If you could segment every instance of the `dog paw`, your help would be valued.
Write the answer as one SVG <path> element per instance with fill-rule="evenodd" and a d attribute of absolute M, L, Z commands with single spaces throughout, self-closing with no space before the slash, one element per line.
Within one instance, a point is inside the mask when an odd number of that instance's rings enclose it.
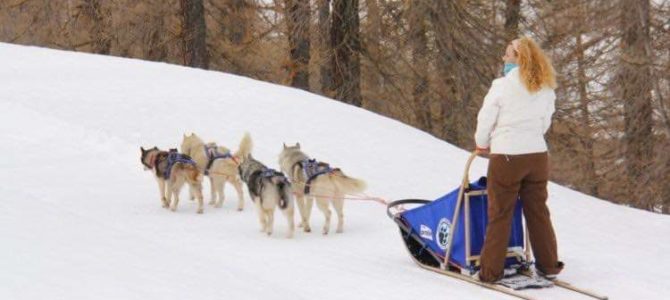
<path fill-rule="evenodd" d="M 266 233 L 268 237 L 272 235 L 272 231 L 269 231 Z"/>
<path fill-rule="evenodd" d="M 218 203 L 214 206 L 217 208 L 221 208 L 222 207 L 222 203 Z"/>
<path fill-rule="evenodd" d="M 303 230 L 304 232 L 309 233 L 311 232 L 311 228 L 308 226 L 306 227 L 304 227 Z"/>
<path fill-rule="evenodd" d="M 176 207 L 172 207 L 169 209 L 173 212 L 176 212 L 177 208 Z"/>
<path fill-rule="evenodd" d="M 343 233 L 343 229 L 342 228 L 338 228 L 336 231 L 336 233 Z"/>
<path fill-rule="evenodd" d="M 204 210 L 202 209 L 198 209 L 197 212 L 197 214 L 203 214 L 204 212 Z"/>
<path fill-rule="evenodd" d="M 237 211 L 241 212 L 242 210 L 243 212 L 243 208 L 237 208 Z"/>
<path fill-rule="evenodd" d="M 323 236 L 324 235 L 328 235 L 329 231 L 329 229 L 325 229 L 325 227 L 322 231 Z"/>
<path fill-rule="evenodd" d="M 207 203 L 210 205 L 215 205 L 216 203 L 216 201 L 215 200 L 211 200 Z"/>

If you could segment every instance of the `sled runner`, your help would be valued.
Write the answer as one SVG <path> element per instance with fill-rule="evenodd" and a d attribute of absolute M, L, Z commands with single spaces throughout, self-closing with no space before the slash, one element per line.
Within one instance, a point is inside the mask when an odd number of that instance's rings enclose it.
<path fill-rule="evenodd" d="M 404 243 L 413 260 L 423 268 L 523 299 L 533 298 L 517 291 L 530 288 L 546 288 L 556 285 L 598 299 L 608 299 L 606 297 L 578 288 L 559 280 L 549 280 L 533 274 L 530 267 L 532 265 L 530 247 L 522 216 L 522 207 L 520 199 L 515 206 L 505 265 L 507 276 L 494 284 L 481 282 L 472 277 L 479 268 L 479 261 L 487 224 L 487 207 L 486 176 L 470 183 L 469 176 L 469 169 L 477 154 L 473 153 L 468 159 L 460 187 L 434 201 L 418 199 L 408 199 L 393 201 L 387 205 L 387 214 L 398 226 Z M 415 206 L 405 211 L 404 206 Z"/>

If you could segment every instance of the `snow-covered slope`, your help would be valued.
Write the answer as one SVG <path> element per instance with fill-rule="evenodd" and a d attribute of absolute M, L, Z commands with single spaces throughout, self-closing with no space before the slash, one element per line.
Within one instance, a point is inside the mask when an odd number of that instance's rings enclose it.
<path fill-rule="evenodd" d="M 235 194 L 229 186 L 223 209 L 206 208 L 204 216 L 195 214 L 195 204 L 183 198 L 178 212 L 172 213 L 160 207 L 156 184 L 150 172 L 144 172 L 139 162 L 139 146 L 177 147 L 184 133 L 196 132 L 207 139 L 235 148 L 245 130 L 250 132 L 254 141 L 254 156 L 274 167 L 283 142 L 299 142 L 309 154 L 343 168 L 348 174 L 365 179 L 369 185 L 368 194 L 394 199 L 410 197 L 435 198 L 457 186 L 467 153 L 420 131 L 378 115 L 302 91 L 225 74 L 156 63 L 19 46 L 0 43 L 0 299 L 493 299 L 505 296 L 417 268 L 406 253 L 394 224 L 386 218 L 384 207 L 374 202 L 347 202 L 344 234 L 297 233 L 293 240 L 285 240 L 286 221 L 277 215 L 275 235 L 269 238 L 261 234 L 252 205 L 242 212 L 235 211 Z M 561 278 L 607 293 L 613 299 L 664 299 L 670 292 L 670 218 L 619 206 L 552 184 L 550 204 L 559 240 L 560 253 L 567 266 Z M 576 295 L 555 288 L 528 292 L 541 299 L 578 299 Z M 486 161 L 479 159 L 472 170 L 473 177 L 485 173 Z M 313 228 L 321 227 L 324 217 L 314 211 Z"/>

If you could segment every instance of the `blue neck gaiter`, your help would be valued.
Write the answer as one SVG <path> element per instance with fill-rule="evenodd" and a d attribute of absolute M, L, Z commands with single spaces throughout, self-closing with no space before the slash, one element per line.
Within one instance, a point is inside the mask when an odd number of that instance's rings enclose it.
<path fill-rule="evenodd" d="M 518 65 L 514 63 L 505 63 L 504 66 L 504 70 L 503 68 L 504 75 L 506 75 L 512 70 L 517 67 L 518 67 Z"/>

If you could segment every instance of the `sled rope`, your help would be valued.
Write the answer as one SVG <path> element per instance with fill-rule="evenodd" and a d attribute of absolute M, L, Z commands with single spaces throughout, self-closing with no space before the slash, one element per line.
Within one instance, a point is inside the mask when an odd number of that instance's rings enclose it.
<path fill-rule="evenodd" d="M 388 201 L 381 197 L 374 197 L 363 194 L 359 195 L 351 195 L 343 197 L 341 198 L 346 200 L 367 201 L 372 201 L 381 204 L 385 206 L 388 204 Z M 322 198 L 328 198 L 332 196 L 328 195 L 308 194 L 310 195 L 308 196 Z"/>
<path fill-rule="evenodd" d="M 349 195 L 341 198 L 345 200 L 368 201 L 372 201 L 380 204 L 386 206 L 388 205 L 389 201 L 382 197 L 375 197 L 362 193 L 358 195 Z M 322 195 L 310 193 L 310 194 L 304 196 L 309 196 L 323 198 L 330 198 L 330 195 Z M 300 183 L 306 186 L 312 186 L 304 181 L 295 181 L 292 183 Z M 334 176 L 345 177 L 340 175 L 330 173 L 329 176 Z M 294 195 L 298 195 L 298 194 L 294 192 Z"/>

